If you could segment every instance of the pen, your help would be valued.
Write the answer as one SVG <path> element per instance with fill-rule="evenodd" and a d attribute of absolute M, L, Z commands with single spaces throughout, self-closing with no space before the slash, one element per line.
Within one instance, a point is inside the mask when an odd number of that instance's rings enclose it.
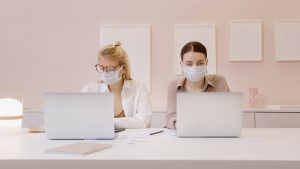
<path fill-rule="evenodd" d="M 164 131 L 162 130 L 159 131 L 150 133 L 150 135 L 154 135 L 160 133 L 162 133 Z"/>

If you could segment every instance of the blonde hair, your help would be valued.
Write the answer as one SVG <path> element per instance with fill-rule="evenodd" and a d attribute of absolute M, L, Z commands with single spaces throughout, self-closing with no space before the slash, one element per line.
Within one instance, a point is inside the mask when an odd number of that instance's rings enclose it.
<path fill-rule="evenodd" d="M 119 65 L 123 65 L 123 68 L 125 72 L 122 77 L 123 79 L 130 80 L 132 79 L 130 69 L 129 59 L 127 54 L 125 50 L 121 47 L 121 43 L 118 41 L 116 41 L 115 44 L 108 45 L 101 48 L 98 57 L 98 61 L 101 56 L 108 60 L 117 61 Z"/>

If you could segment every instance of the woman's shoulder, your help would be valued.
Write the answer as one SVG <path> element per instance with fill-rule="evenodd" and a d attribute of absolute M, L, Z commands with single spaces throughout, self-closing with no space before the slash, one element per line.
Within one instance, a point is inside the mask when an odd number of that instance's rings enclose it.
<path fill-rule="evenodd" d="M 206 79 L 210 79 L 208 81 L 214 85 L 214 91 L 225 92 L 229 92 L 230 90 L 230 89 L 225 78 L 226 77 L 224 77 L 220 75 L 210 75 L 206 77 L 208 78 Z"/>
<path fill-rule="evenodd" d="M 90 83 L 89 83 L 83 87 L 82 92 L 104 92 L 106 90 L 107 86 L 106 84 L 99 82 L 92 82 Z"/>
<path fill-rule="evenodd" d="M 178 78 L 176 78 L 172 79 L 170 82 L 169 80 L 168 86 L 174 86 L 178 84 Z"/>
<path fill-rule="evenodd" d="M 222 82 L 226 81 L 225 77 L 221 75 L 215 74 L 208 74 L 210 75 L 206 75 L 206 79 L 207 77 L 211 82 L 216 83 Z"/>
<path fill-rule="evenodd" d="M 144 83 L 133 79 L 129 79 L 131 80 L 124 80 L 124 84 L 126 85 L 137 86 L 144 85 Z"/>
<path fill-rule="evenodd" d="M 182 87 L 185 80 L 185 77 L 184 76 L 181 76 L 177 77 L 169 82 L 168 86 L 168 90 L 172 90 L 177 91 L 178 87 Z"/>
<path fill-rule="evenodd" d="M 142 88 L 140 87 L 145 87 L 145 84 L 142 82 L 136 80 L 130 79 L 132 80 L 124 80 L 124 85 L 123 83 L 124 87 L 125 87 L 132 90 L 135 89 Z"/>
<path fill-rule="evenodd" d="M 142 82 L 135 80 L 125 80 L 123 85 L 123 89 L 127 90 L 125 91 L 135 92 L 139 92 L 143 91 L 145 92 L 149 92 L 145 84 Z"/>

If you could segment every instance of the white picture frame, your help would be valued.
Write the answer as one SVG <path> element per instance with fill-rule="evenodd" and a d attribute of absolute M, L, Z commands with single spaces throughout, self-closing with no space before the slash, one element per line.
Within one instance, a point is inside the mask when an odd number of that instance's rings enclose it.
<path fill-rule="evenodd" d="M 182 47 L 187 43 L 191 41 L 197 41 L 201 43 L 206 47 L 207 51 L 208 64 L 207 67 L 208 74 L 216 74 L 217 72 L 217 67 L 216 40 L 216 29 L 215 24 L 211 24 L 210 23 L 206 24 L 179 24 L 175 25 L 175 38 L 174 43 L 175 41 L 174 47 L 175 45 L 174 56 L 174 74 L 177 75 L 182 75 L 182 69 L 180 64 L 181 58 L 180 54 L 181 52 Z"/>
<path fill-rule="evenodd" d="M 276 61 L 300 61 L 300 46 L 299 48 L 300 40 L 300 19 L 298 20 L 277 20 L 276 25 Z"/>
<path fill-rule="evenodd" d="M 100 42 L 100 47 L 110 44 L 114 44 L 116 41 L 120 41 L 122 46 L 127 53 L 129 57 L 131 72 L 133 79 L 144 83 L 149 91 L 151 91 L 151 25 L 101 25 Z"/>
<path fill-rule="evenodd" d="M 231 21 L 230 26 L 230 61 L 263 61 L 262 54 L 262 21 L 258 20 L 234 20 L 236 21 Z"/>

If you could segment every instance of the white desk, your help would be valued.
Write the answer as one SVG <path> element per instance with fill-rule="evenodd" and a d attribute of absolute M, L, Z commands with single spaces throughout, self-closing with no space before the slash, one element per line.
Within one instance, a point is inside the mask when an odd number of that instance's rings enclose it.
<path fill-rule="evenodd" d="M 45 149 L 80 141 L 56 140 L 46 140 L 43 134 L 31 134 L 15 129 L 0 129 L 0 164 L 1 168 L 20 168 L 24 169 L 41 168 L 83 168 L 87 169 L 100 168 L 126 168 L 130 169 L 141 168 L 145 169 L 152 168 L 169 168 L 173 169 L 182 168 L 228 168 L 233 169 L 246 168 L 265 169 L 274 168 L 278 169 L 287 168 L 300 168 L 300 129 L 296 128 L 276 129 L 249 128 L 243 130 L 242 138 L 178 138 L 174 136 L 167 135 L 168 131 L 155 135 L 147 137 L 151 140 L 144 142 L 137 142 L 133 144 L 114 144 L 113 148 L 109 149 L 85 156 L 73 155 L 46 154 Z M 139 132 L 150 131 L 148 130 L 126 130 L 119 135 L 130 135 Z"/>

